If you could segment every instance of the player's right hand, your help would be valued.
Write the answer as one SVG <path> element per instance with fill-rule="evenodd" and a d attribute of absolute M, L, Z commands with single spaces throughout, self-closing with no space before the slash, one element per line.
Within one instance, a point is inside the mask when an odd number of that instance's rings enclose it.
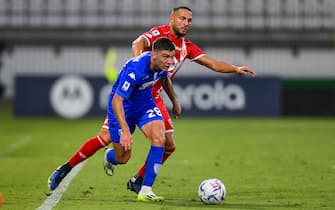
<path fill-rule="evenodd" d="M 247 66 L 241 66 L 237 68 L 236 72 L 239 74 L 243 75 L 247 73 L 248 73 L 253 77 L 257 76 L 256 75 L 256 73 L 251 67 Z"/>
<path fill-rule="evenodd" d="M 129 130 L 125 130 L 127 131 L 123 131 L 120 137 L 120 143 L 122 147 L 123 147 L 125 151 L 131 150 L 132 142 L 133 144 L 132 136 Z"/>
<path fill-rule="evenodd" d="M 172 112 L 175 119 L 179 119 L 178 118 L 181 114 L 182 110 L 181 105 L 180 106 L 179 102 L 177 102 L 173 104 Z"/>

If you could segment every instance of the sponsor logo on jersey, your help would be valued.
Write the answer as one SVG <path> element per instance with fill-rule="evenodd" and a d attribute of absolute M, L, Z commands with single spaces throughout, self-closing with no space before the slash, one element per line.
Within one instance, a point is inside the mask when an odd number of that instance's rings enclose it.
<path fill-rule="evenodd" d="M 160 32 L 158 30 L 155 30 L 150 33 L 154 36 L 156 36 L 160 35 Z"/>
<path fill-rule="evenodd" d="M 153 80 L 155 81 L 150 81 L 142 84 L 138 89 L 141 90 L 146 89 L 146 88 L 151 86 L 158 80 Z"/>
<path fill-rule="evenodd" d="M 128 75 L 131 79 L 136 80 L 135 73 L 133 72 L 129 73 Z"/>
<path fill-rule="evenodd" d="M 128 91 L 129 87 L 130 87 L 130 83 L 126 81 L 125 81 L 123 85 L 122 86 L 122 90 L 127 91 Z"/>
<path fill-rule="evenodd" d="M 153 36 L 149 33 L 147 33 L 144 35 L 151 39 L 152 37 Z"/>

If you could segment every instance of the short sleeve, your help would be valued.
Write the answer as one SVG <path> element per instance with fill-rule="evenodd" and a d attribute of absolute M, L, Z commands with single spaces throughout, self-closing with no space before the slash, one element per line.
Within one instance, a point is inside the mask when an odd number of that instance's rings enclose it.
<path fill-rule="evenodd" d="M 159 27 L 154 27 L 152 28 L 148 31 L 142 34 L 142 38 L 143 36 L 146 40 L 148 44 L 148 47 L 151 47 L 154 41 L 160 37 L 161 37 L 162 33 L 162 32 Z"/>
<path fill-rule="evenodd" d="M 204 55 L 205 55 L 203 51 L 195 44 L 191 42 L 189 42 L 187 46 L 188 52 L 188 58 L 193 61 L 198 59 Z"/>
<path fill-rule="evenodd" d="M 120 79 L 120 81 L 118 86 L 116 89 L 116 93 L 125 99 L 128 99 L 135 88 L 136 86 L 136 79 L 135 70 L 131 68 L 130 68 L 126 70 Z"/>

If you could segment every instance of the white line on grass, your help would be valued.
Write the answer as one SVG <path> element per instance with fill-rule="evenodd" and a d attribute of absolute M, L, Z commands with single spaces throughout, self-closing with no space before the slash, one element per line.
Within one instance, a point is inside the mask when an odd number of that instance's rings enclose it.
<path fill-rule="evenodd" d="M 0 156 L 9 154 L 18 148 L 23 146 L 27 144 L 27 143 L 31 141 L 31 137 L 30 136 L 26 136 L 11 144 L 3 151 L 0 151 Z"/>
<path fill-rule="evenodd" d="M 56 190 L 53 191 L 51 195 L 47 197 L 47 198 L 42 205 L 37 208 L 37 210 L 49 210 L 53 208 L 59 201 L 64 193 L 67 189 L 72 180 L 79 172 L 82 168 L 86 162 L 86 161 L 81 163 L 72 169 L 72 171 L 65 177 Z"/>

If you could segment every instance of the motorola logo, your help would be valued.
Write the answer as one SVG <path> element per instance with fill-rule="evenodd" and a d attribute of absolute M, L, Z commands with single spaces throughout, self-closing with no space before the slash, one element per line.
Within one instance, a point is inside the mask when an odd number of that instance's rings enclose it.
<path fill-rule="evenodd" d="M 90 84 L 83 78 L 79 76 L 69 75 L 60 78 L 52 85 L 50 93 L 50 103 L 54 111 L 59 115 L 65 118 L 70 119 L 76 119 L 85 116 L 91 108 L 93 103 L 94 97 L 92 88 Z"/>

